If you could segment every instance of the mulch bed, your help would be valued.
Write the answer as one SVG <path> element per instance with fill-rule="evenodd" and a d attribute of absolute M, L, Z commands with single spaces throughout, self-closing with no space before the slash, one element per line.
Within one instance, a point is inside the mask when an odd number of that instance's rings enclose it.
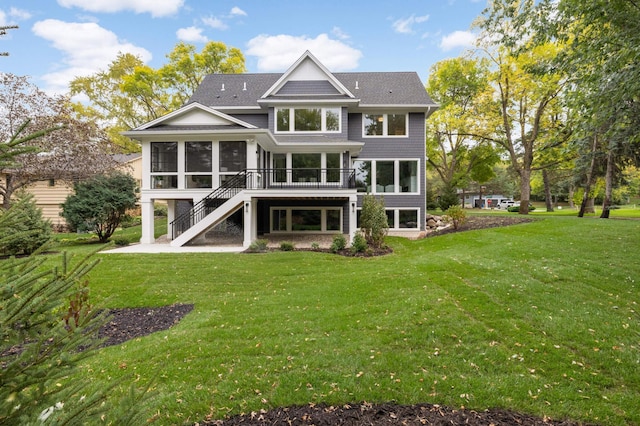
<path fill-rule="evenodd" d="M 120 344 L 132 339 L 145 336 L 155 332 L 168 329 L 179 321 L 193 309 L 194 304 L 174 304 L 174 305 L 152 308 L 133 308 L 111 309 L 108 312 L 108 321 L 101 328 L 98 333 L 98 337 L 106 340 L 102 343 L 102 347 Z"/>
<path fill-rule="evenodd" d="M 500 425 L 545 426 L 553 425 L 558 426 L 576 426 L 581 424 L 575 422 L 554 420 L 536 417 L 499 409 L 482 411 L 478 411 L 463 409 L 454 409 L 437 405 L 426 404 L 402 405 L 389 403 L 383 404 L 372 404 L 364 403 L 337 407 L 322 404 L 281 408 L 235 416 L 225 420 L 212 420 L 196 423 L 195 426 L 227 426 L 250 425 L 262 426 L 273 425 L 285 425 L 292 426 L 313 425 L 317 426 L 346 425 L 358 426 L 363 425 L 392 425 L 413 426 L 432 425 L 436 426 L 471 425 L 496 426 Z"/>

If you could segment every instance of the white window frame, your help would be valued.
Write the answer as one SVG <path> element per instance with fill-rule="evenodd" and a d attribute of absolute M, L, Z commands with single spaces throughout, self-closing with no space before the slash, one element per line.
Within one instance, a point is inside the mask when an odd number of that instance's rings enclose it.
<path fill-rule="evenodd" d="M 365 138 L 409 138 L 409 113 L 375 113 L 371 112 L 369 113 L 362 113 L 362 137 Z M 365 119 L 365 115 L 381 115 L 383 118 L 383 135 L 370 135 L 366 134 Z M 405 135 L 388 135 L 388 115 L 399 115 L 402 114 L 405 116 Z"/>
<path fill-rule="evenodd" d="M 149 142 L 149 185 L 151 189 L 158 190 L 168 189 L 171 190 L 180 189 L 181 182 L 179 178 L 181 169 L 183 169 L 180 161 L 184 161 L 184 153 L 181 157 L 181 142 L 178 140 L 154 140 Z M 157 143 L 176 143 L 176 171 L 172 172 L 165 172 L 163 171 L 153 172 L 153 144 Z M 175 177 L 176 181 L 176 186 L 164 186 L 160 183 L 164 181 L 164 177 L 170 178 Z"/>
<path fill-rule="evenodd" d="M 298 233 L 334 234 L 343 232 L 343 208 L 338 206 L 336 207 L 324 206 L 320 207 L 306 206 L 278 206 L 274 207 L 270 207 L 269 214 L 269 232 L 275 234 Z M 308 231 L 296 230 L 297 231 L 292 230 L 292 210 L 320 210 L 321 214 L 321 230 Z M 273 212 L 277 210 L 282 210 L 286 211 L 286 231 L 274 230 L 273 217 Z M 337 230 L 327 230 L 327 210 L 335 211 L 339 211 L 340 217 L 340 228 Z"/>
<path fill-rule="evenodd" d="M 274 132 L 282 134 L 308 134 L 331 133 L 341 133 L 342 129 L 342 107 L 329 107 L 307 106 L 306 107 L 300 106 L 296 107 L 292 106 L 293 107 L 278 107 L 274 108 Z M 295 109 L 321 109 L 321 130 L 315 131 L 295 131 Z M 289 109 L 289 131 L 278 130 L 278 112 L 284 109 Z M 338 130 L 327 130 L 326 119 L 328 110 L 338 110 Z"/>
<path fill-rule="evenodd" d="M 421 188 L 421 174 L 420 159 L 416 158 L 377 159 L 362 159 L 358 158 L 352 162 L 352 169 L 353 167 L 353 162 L 358 161 L 367 161 L 371 163 L 371 190 L 367 192 L 374 194 L 378 194 L 385 195 L 389 194 L 398 195 L 416 195 L 420 194 Z M 377 192 L 377 161 L 391 162 L 394 162 L 394 192 Z M 400 162 L 412 162 L 410 161 L 417 162 L 416 191 L 412 192 L 401 192 L 400 179 Z"/>
<path fill-rule="evenodd" d="M 213 161 L 213 151 L 215 148 L 213 141 L 209 140 L 185 140 L 183 144 L 184 154 L 184 185 L 185 189 L 209 189 L 214 187 L 216 183 L 214 180 L 213 173 L 214 166 Z M 211 146 L 211 170 L 207 172 L 191 172 L 187 171 L 187 149 L 186 147 L 188 143 L 209 143 Z M 211 179 L 211 185 L 208 187 L 195 187 L 189 188 L 188 181 L 191 176 L 209 176 Z"/>

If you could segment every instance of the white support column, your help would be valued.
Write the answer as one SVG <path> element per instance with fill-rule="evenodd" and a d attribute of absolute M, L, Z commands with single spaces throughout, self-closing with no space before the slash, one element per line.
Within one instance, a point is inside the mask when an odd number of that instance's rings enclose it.
<path fill-rule="evenodd" d="M 255 229 L 256 220 L 255 219 L 256 214 L 255 213 L 256 208 L 250 198 L 246 198 L 243 203 L 244 221 L 244 232 L 243 247 L 248 249 L 252 242 L 256 239 L 257 233 Z"/>
<path fill-rule="evenodd" d="M 152 244 L 155 242 L 154 233 L 154 204 L 153 199 L 141 201 L 141 218 L 142 224 L 140 244 Z"/>
<path fill-rule="evenodd" d="M 171 241 L 172 237 L 172 235 L 171 222 L 175 221 L 176 215 L 176 207 L 177 203 L 176 200 L 168 200 L 166 201 L 167 205 L 167 236 Z"/>
<path fill-rule="evenodd" d="M 353 242 L 353 239 L 357 230 L 357 195 L 351 195 L 349 198 L 349 243 Z"/>
<path fill-rule="evenodd" d="M 258 147 L 257 143 L 255 139 L 248 139 L 246 142 L 247 155 L 246 156 L 246 169 L 258 169 Z"/>

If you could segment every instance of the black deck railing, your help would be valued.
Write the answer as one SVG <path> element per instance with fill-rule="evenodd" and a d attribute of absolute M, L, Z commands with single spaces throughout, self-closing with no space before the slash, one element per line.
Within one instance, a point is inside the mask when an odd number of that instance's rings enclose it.
<path fill-rule="evenodd" d="M 261 189 L 351 189 L 355 188 L 355 171 L 352 169 L 327 169 L 305 168 L 298 168 L 294 169 L 269 169 L 249 170 L 262 181 L 257 183 Z"/>
<path fill-rule="evenodd" d="M 187 212 L 180 215 L 170 223 L 173 239 L 186 231 L 238 193 L 246 189 L 258 190 L 275 189 L 351 189 L 355 188 L 355 171 L 351 169 L 299 169 L 250 169 L 244 170 L 233 176 L 228 178 L 217 188 L 196 204 Z"/>

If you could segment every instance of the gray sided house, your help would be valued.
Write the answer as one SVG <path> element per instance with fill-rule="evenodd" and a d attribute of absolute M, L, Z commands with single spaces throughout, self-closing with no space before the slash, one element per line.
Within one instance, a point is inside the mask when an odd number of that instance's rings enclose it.
<path fill-rule="evenodd" d="M 351 240 L 357 229 L 362 196 L 367 192 L 384 197 L 391 233 L 412 236 L 425 229 L 425 120 L 437 107 L 425 90 L 417 74 L 412 72 L 332 73 L 307 51 L 284 73 L 244 74 L 213 74 L 207 76 L 186 105 L 167 115 L 123 134 L 141 142 L 143 161 L 141 199 L 143 228 L 141 244 L 154 243 L 154 201 L 165 201 L 168 206 L 168 236 L 173 246 L 192 244 L 215 244 L 206 238 L 222 229 L 234 233 L 246 248 L 256 239 L 270 236 L 346 234 Z"/>

